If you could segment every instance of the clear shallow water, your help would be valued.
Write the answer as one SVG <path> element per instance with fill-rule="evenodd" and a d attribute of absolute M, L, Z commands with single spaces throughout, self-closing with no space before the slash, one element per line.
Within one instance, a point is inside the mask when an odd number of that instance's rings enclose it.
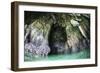
<path fill-rule="evenodd" d="M 80 52 L 71 54 L 57 55 L 49 55 L 49 56 L 45 58 L 41 57 L 34 57 L 30 55 L 32 54 L 30 54 L 26 53 L 28 54 L 25 53 L 24 57 L 24 61 L 48 61 L 52 60 L 50 61 L 61 60 L 66 60 L 79 59 L 85 59 L 90 58 L 90 50 L 88 49 L 86 49 Z"/>

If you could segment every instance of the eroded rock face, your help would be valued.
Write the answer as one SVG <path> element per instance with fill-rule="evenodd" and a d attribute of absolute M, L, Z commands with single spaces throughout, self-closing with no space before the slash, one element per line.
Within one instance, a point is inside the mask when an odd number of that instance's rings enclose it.
<path fill-rule="evenodd" d="M 90 47 L 89 44 L 86 39 L 82 37 L 80 38 L 76 37 L 76 35 L 72 35 L 74 36 L 70 36 L 67 41 L 68 43 L 66 44 L 70 46 L 67 47 L 70 48 L 70 52 L 72 53 L 76 53 L 82 51 L 84 49 L 88 49 Z"/>
<path fill-rule="evenodd" d="M 51 16 L 51 14 L 53 15 L 56 13 L 43 13 L 39 12 L 41 13 L 34 13 L 36 14 L 32 13 L 31 15 L 31 12 L 29 17 L 28 15 L 27 18 L 28 19 L 26 19 L 28 26 L 32 24 L 33 29 L 31 29 L 31 33 L 28 35 L 30 36 L 25 39 L 29 42 L 27 43 L 31 42 L 36 46 L 41 47 L 44 49 L 40 49 L 39 53 L 43 54 L 42 53 L 45 51 L 41 52 L 41 51 L 45 49 L 46 51 L 48 50 L 44 48 L 49 48 L 50 50 L 47 55 L 52 54 L 58 54 L 71 53 L 69 54 L 74 53 L 76 53 L 82 51 L 84 49 L 90 49 L 90 16 L 89 14 L 85 15 L 87 14 L 79 14 L 75 13 L 77 14 L 68 13 L 64 14 L 65 13 L 57 13 L 55 17 L 55 21 Z M 44 39 L 48 42 L 46 43 L 48 44 L 42 45 Z M 41 32 L 36 33 L 36 31 L 43 31 L 43 34 L 41 34 Z M 30 21 L 27 20 L 30 20 L 33 22 L 29 23 L 28 25 L 28 22 L 30 22 Z M 34 16 L 33 20 L 30 16 Z M 28 33 L 27 31 L 26 34 Z"/>
<path fill-rule="evenodd" d="M 31 56 L 33 56 L 36 57 L 34 56 L 39 57 L 47 57 L 50 51 L 50 49 L 48 45 L 48 41 L 45 41 L 47 40 L 43 37 L 43 33 L 41 31 L 37 31 L 34 27 L 34 29 L 31 29 L 26 38 L 26 40 L 24 44 L 25 51 L 28 53 L 31 53 Z M 27 42 L 26 43 L 27 40 L 31 40 Z M 34 32 L 34 33 L 33 34 L 33 32 Z M 31 34 L 31 35 L 30 36 L 30 34 Z M 33 37 L 33 35 L 34 35 L 34 36 Z M 31 38 L 28 38 L 29 37 Z"/>

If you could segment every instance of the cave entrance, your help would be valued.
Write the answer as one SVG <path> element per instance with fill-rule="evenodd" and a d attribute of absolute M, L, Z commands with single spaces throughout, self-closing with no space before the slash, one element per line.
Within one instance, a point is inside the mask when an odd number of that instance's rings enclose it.
<path fill-rule="evenodd" d="M 56 23 L 52 25 L 50 30 L 48 38 L 49 46 L 51 50 L 50 54 L 63 54 L 65 51 L 65 43 L 67 40 L 65 39 L 67 39 L 66 35 L 67 37 L 66 31 L 66 27 L 62 27 L 60 24 Z"/>

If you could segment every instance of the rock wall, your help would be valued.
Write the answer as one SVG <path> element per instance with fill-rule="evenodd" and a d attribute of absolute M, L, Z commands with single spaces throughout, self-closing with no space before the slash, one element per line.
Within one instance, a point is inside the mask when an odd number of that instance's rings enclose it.
<path fill-rule="evenodd" d="M 27 35 L 32 38 L 31 39 L 26 37 L 25 39 L 25 40 L 30 39 L 30 40 L 34 39 L 35 35 L 36 32 L 39 32 L 43 33 L 43 36 L 46 41 L 47 39 L 47 44 L 50 48 L 50 53 L 48 54 L 62 54 L 67 53 L 69 54 L 79 52 L 83 50 L 84 49 L 90 49 L 90 15 L 88 14 L 81 14 L 75 13 L 77 14 L 69 13 L 57 13 L 41 12 L 27 12 L 26 10 L 25 15 L 25 33 L 24 35 L 26 36 L 26 34 L 30 33 L 32 35 Z M 33 33 L 31 31 L 33 30 L 36 29 L 36 30 L 37 31 Z M 28 27 L 30 26 L 31 28 Z"/>

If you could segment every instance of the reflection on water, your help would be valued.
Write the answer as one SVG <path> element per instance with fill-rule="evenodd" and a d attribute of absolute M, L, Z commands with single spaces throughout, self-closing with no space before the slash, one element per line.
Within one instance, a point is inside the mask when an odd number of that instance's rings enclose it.
<path fill-rule="evenodd" d="M 68 54 L 58 55 L 50 55 L 47 57 L 42 58 L 44 57 L 33 57 L 35 56 L 31 57 L 29 54 L 25 54 L 24 62 L 25 61 L 50 61 L 54 60 L 52 61 L 59 60 L 67 60 L 80 59 L 86 59 L 90 58 L 90 50 L 88 49 L 86 49 L 81 52 L 72 54 Z"/>

